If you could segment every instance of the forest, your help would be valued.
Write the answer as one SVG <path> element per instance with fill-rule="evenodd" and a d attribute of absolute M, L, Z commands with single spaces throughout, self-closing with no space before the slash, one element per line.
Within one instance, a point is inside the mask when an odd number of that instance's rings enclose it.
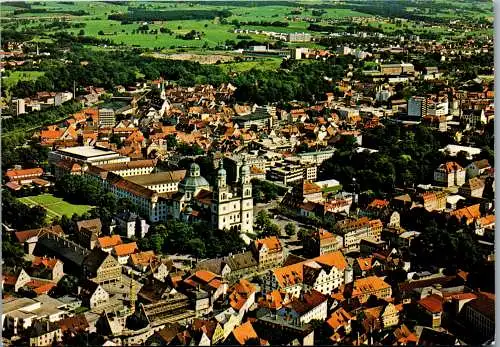
<path fill-rule="evenodd" d="M 213 19 L 216 17 L 226 18 L 232 15 L 231 11 L 225 10 L 173 10 L 157 10 L 153 11 L 139 8 L 129 8 L 127 13 L 118 13 L 109 15 L 107 19 L 121 21 L 150 21 L 185 20 L 190 20 Z"/>

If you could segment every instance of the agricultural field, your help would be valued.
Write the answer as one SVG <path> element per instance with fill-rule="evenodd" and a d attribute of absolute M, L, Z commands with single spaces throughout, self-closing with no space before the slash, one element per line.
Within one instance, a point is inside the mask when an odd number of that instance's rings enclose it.
<path fill-rule="evenodd" d="M 51 194 L 40 194 L 42 195 L 26 197 L 19 198 L 20 201 L 27 205 L 31 207 L 37 205 L 44 207 L 47 211 L 47 215 L 49 219 L 59 218 L 65 215 L 68 217 L 70 217 L 75 213 L 79 215 L 84 214 L 94 207 L 93 206 L 87 205 L 75 205 L 63 200 L 62 198 L 56 197 Z"/>

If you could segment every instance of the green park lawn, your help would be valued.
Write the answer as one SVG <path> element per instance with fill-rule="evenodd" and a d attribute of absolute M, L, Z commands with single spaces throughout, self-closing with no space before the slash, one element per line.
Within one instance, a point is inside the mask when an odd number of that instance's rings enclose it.
<path fill-rule="evenodd" d="M 63 200 L 62 198 L 56 197 L 51 194 L 40 194 L 42 195 L 26 197 L 19 198 L 20 201 L 27 205 L 31 207 L 37 205 L 44 207 L 47 211 L 47 215 L 49 219 L 53 219 L 56 217 L 62 217 L 62 215 L 66 215 L 67 217 L 71 217 L 75 213 L 79 215 L 84 214 L 94 207 L 93 206 L 87 205 L 79 205 L 73 204 Z"/>
<path fill-rule="evenodd" d="M 9 88 L 14 85 L 18 82 L 22 80 L 27 81 L 34 81 L 40 77 L 44 75 L 44 72 L 36 71 L 9 71 L 9 72 L 8 76 L 2 77 L 2 83 L 3 87 L 8 89 Z"/>
<path fill-rule="evenodd" d="M 253 68 L 260 70 L 266 71 L 270 70 L 274 71 L 279 68 L 282 61 L 282 58 L 269 58 L 265 59 L 259 59 L 254 61 L 234 62 L 222 64 L 218 65 L 223 71 L 227 73 L 234 72 L 236 73 L 250 70 Z"/>

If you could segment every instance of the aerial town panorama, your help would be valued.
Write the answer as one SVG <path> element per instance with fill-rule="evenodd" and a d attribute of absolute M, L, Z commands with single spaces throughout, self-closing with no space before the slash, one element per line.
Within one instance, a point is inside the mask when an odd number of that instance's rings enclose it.
<path fill-rule="evenodd" d="M 170 1 L 6 1 L 0 2 L 1 36 L 0 61 L 2 245 L 2 346 L 165 346 L 169 345 L 354 346 L 424 346 L 489 345 L 495 343 L 495 205 L 493 2 L 485 0 L 323 0 L 265 1 L 244 0 Z"/>

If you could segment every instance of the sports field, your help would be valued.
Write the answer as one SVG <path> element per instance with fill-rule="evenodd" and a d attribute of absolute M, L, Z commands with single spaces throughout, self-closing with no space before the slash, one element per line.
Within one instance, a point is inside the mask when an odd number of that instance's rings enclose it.
<path fill-rule="evenodd" d="M 93 206 L 87 205 L 76 205 L 65 201 L 61 198 L 56 197 L 51 194 L 40 194 L 42 195 L 26 197 L 19 198 L 20 201 L 29 206 L 39 205 L 43 207 L 47 210 L 47 215 L 50 220 L 56 217 L 62 217 L 62 215 L 66 215 L 67 217 L 71 217 L 75 213 L 79 215 L 83 214 L 93 208 Z"/>

